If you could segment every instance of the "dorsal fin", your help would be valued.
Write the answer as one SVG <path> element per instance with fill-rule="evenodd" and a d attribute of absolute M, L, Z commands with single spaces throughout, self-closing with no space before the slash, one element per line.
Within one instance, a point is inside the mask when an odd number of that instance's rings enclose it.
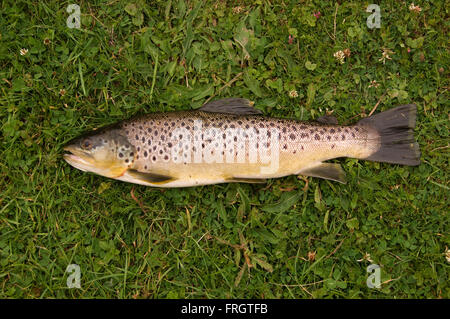
<path fill-rule="evenodd" d="M 222 99 L 210 102 L 203 105 L 199 110 L 206 112 L 223 113 L 241 115 L 262 114 L 262 112 L 252 106 L 253 104 L 252 102 L 246 99 L 240 98 L 225 98 L 227 99 Z"/>
<path fill-rule="evenodd" d="M 338 123 L 337 118 L 333 116 L 329 115 L 324 115 L 326 116 L 322 116 L 316 119 L 316 121 L 321 123 L 328 124 L 332 124 L 337 125 Z"/>

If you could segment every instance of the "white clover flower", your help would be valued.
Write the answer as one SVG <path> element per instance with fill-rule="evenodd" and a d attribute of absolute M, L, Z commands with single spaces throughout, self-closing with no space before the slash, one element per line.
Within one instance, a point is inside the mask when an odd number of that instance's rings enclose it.
<path fill-rule="evenodd" d="M 238 14 L 242 12 L 243 10 L 244 9 L 240 6 L 236 6 L 235 8 L 234 6 L 232 10 L 234 14 Z"/>
<path fill-rule="evenodd" d="M 290 98 L 294 98 L 298 97 L 298 92 L 295 90 L 293 90 L 289 92 L 289 96 Z"/>
<path fill-rule="evenodd" d="M 389 49 L 383 48 L 382 57 L 377 61 L 382 61 L 384 65 L 386 61 L 386 59 L 391 60 L 390 54 L 394 54 L 396 52 L 393 52 L 393 51 Z"/>
<path fill-rule="evenodd" d="M 448 263 L 449 262 L 450 264 L 450 248 L 449 250 L 446 246 L 445 255 L 445 257 Z"/>
<path fill-rule="evenodd" d="M 371 82 L 368 87 L 370 88 L 373 87 L 377 88 L 380 84 L 376 82 L 378 81 L 374 80 L 372 81 Z"/>
<path fill-rule="evenodd" d="M 24 56 L 28 53 L 28 49 L 24 48 L 23 47 L 20 51 L 20 55 Z"/>
<path fill-rule="evenodd" d="M 342 64 L 344 64 L 344 60 L 346 55 L 345 54 L 342 50 L 338 50 L 340 51 L 335 52 L 333 56 Z"/>
<path fill-rule="evenodd" d="M 369 262 L 373 263 L 373 259 L 372 261 L 370 254 L 366 252 L 362 259 L 356 260 L 359 262 L 361 262 L 365 260 L 369 261 Z"/>
<path fill-rule="evenodd" d="M 412 11 L 416 12 L 417 13 L 421 12 L 422 9 L 418 6 L 415 6 L 414 3 L 411 3 L 409 7 L 409 10 Z"/>

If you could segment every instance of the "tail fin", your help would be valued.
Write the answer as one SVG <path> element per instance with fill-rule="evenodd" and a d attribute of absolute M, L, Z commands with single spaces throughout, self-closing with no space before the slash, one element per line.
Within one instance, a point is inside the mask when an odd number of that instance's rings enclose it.
<path fill-rule="evenodd" d="M 384 112 L 379 113 L 373 116 L 361 120 L 357 123 L 367 125 L 375 129 L 380 134 L 380 147 L 378 151 L 366 158 L 367 160 L 414 166 L 420 165 L 420 152 L 418 143 L 415 141 L 413 132 L 415 125 L 417 108 L 415 104 L 410 104 L 406 105 L 402 105 Z"/>

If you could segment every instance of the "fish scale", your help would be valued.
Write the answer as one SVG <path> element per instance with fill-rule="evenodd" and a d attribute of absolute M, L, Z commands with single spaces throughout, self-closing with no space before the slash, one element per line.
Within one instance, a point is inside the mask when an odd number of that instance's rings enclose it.
<path fill-rule="evenodd" d="M 415 106 L 409 105 L 396 108 L 362 120 L 353 125 L 345 126 L 332 123 L 336 119 L 323 119 L 319 122 L 307 122 L 290 119 L 264 117 L 244 99 L 224 99 L 207 104 L 199 110 L 161 113 L 152 113 L 121 122 L 105 131 L 100 130 L 89 137 L 98 148 L 97 153 L 104 149 L 94 138 L 102 137 L 105 141 L 115 141 L 119 135 L 134 152 L 130 162 L 123 166 L 123 172 L 116 177 L 111 173 L 99 173 L 100 169 L 90 170 L 102 175 L 129 182 L 153 186 L 174 187 L 191 186 L 227 182 L 257 182 L 267 178 L 274 178 L 294 174 L 313 176 L 344 182 L 344 173 L 339 164 L 323 163 L 327 160 L 340 157 L 346 157 L 391 162 L 408 165 L 417 165 L 419 153 L 418 146 L 413 137 L 412 129 L 415 124 Z M 120 159 L 125 155 L 120 153 L 109 155 Z M 106 133 L 113 136 L 105 138 Z M 121 167 L 116 163 L 114 167 Z M 96 165 L 102 166 L 103 162 Z"/>

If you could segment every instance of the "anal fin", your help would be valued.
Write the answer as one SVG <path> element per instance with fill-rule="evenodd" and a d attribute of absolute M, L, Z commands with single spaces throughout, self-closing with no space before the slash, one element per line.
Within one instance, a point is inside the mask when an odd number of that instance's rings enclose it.
<path fill-rule="evenodd" d="M 267 182 L 267 180 L 266 179 L 252 178 L 245 178 L 235 177 L 231 177 L 226 179 L 226 182 L 233 182 L 250 183 L 257 183 L 262 184 Z"/>
<path fill-rule="evenodd" d="M 319 165 L 302 170 L 298 174 L 302 175 L 316 177 L 336 181 L 345 184 L 346 182 L 346 176 L 345 172 L 340 164 L 334 163 L 320 163 Z"/>
<path fill-rule="evenodd" d="M 171 176 L 164 175 L 147 172 L 141 172 L 137 170 L 133 169 L 128 169 L 126 173 L 132 177 L 142 182 L 150 183 L 155 184 L 164 184 L 175 180 L 175 178 Z"/>

